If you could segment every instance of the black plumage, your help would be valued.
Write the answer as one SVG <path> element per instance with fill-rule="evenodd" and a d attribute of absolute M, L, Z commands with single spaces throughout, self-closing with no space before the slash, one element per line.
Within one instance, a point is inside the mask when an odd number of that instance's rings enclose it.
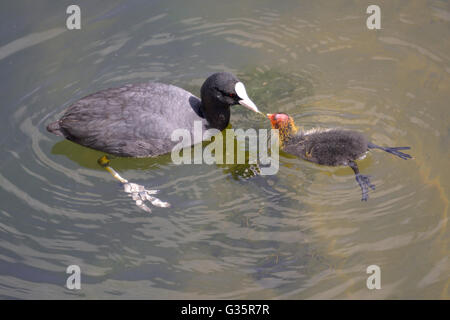
<path fill-rule="evenodd" d="M 229 73 L 223 72 L 214 74 L 207 78 L 201 89 L 201 100 L 184 89 L 171 85 L 153 82 L 137 84 L 130 84 L 117 88 L 103 90 L 83 98 L 72 104 L 58 121 L 51 123 L 46 127 L 48 131 L 66 138 L 81 145 L 119 156 L 128 157 L 152 157 L 170 152 L 178 142 L 170 140 L 172 132 L 177 129 L 187 129 L 193 137 L 194 121 L 201 121 L 203 131 L 210 128 L 222 130 L 230 123 L 230 105 L 241 104 L 254 111 L 258 111 L 255 105 L 246 97 L 242 97 L 242 91 L 236 92 L 236 84 L 240 82 L 235 76 Z M 192 139 L 192 144 L 200 142 Z"/>

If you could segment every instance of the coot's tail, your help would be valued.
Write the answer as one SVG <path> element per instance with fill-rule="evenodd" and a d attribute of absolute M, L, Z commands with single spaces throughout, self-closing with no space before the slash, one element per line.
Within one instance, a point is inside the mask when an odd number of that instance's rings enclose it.
<path fill-rule="evenodd" d="M 397 156 L 405 160 L 412 158 L 412 156 L 408 154 L 398 151 L 399 150 L 408 150 L 411 148 L 409 147 L 383 147 L 376 145 L 372 143 L 369 143 L 368 146 L 369 149 L 374 149 L 374 148 L 383 150 L 387 152 Z"/>
<path fill-rule="evenodd" d="M 52 133 L 60 136 L 64 136 L 63 131 L 62 133 L 61 128 L 58 120 L 54 122 L 47 125 L 47 130 Z"/>

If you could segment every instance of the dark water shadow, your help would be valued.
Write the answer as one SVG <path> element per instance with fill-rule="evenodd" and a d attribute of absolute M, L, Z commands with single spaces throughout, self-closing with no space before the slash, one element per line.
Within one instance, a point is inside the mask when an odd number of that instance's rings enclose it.
<path fill-rule="evenodd" d="M 61 155 L 65 156 L 82 167 L 97 170 L 105 170 L 100 166 L 98 165 L 97 161 L 101 156 L 106 155 L 112 160 L 111 164 L 115 169 L 122 170 L 147 170 L 159 165 L 165 165 L 172 162 L 170 155 L 170 153 L 153 158 L 133 158 L 117 157 L 113 155 L 109 155 L 104 152 L 91 149 L 67 140 L 63 140 L 56 143 L 52 148 L 51 153 L 55 155 Z"/>

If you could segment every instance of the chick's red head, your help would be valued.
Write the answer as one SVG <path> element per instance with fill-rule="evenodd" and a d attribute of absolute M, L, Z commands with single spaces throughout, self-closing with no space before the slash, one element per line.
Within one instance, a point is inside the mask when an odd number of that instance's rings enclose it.
<path fill-rule="evenodd" d="M 283 113 L 276 113 L 272 114 L 267 114 L 267 117 L 270 119 L 272 128 L 275 129 L 280 129 L 288 127 L 290 123 L 293 120 L 287 114 Z"/>
<path fill-rule="evenodd" d="M 284 113 L 277 113 L 273 114 L 267 114 L 267 117 L 270 119 L 272 128 L 275 129 L 279 129 L 278 133 L 281 140 L 281 143 L 288 141 L 298 130 L 294 123 L 293 119 L 288 115 Z"/>

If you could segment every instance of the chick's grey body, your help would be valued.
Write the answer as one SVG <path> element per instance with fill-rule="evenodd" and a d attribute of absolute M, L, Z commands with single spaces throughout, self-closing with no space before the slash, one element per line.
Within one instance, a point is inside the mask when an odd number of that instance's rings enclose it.
<path fill-rule="evenodd" d="M 363 157 L 368 150 L 368 142 L 364 135 L 358 132 L 354 131 L 335 129 L 321 130 L 319 129 L 308 132 L 302 132 L 294 136 L 285 143 L 283 150 L 288 153 L 296 155 L 304 159 L 318 164 L 332 166 L 349 165 L 349 162 Z"/>
<path fill-rule="evenodd" d="M 371 149 L 380 149 L 406 160 L 412 157 L 410 155 L 402 152 L 399 150 L 407 150 L 411 147 L 382 147 L 368 141 L 364 135 L 356 131 L 345 130 L 341 129 L 315 129 L 307 131 L 301 131 L 297 133 L 297 130 L 292 119 L 286 113 L 278 113 L 276 114 L 267 114 L 270 120 L 273 128 L 280 130 L 279 135 L 281 139 L 283 151 L 297 156 L 305 160 L 322 165 L 333 166 L 349 166 L 355 172 L 355 178 L 362 190 L 362 201 L 367 201 L 368 197 L 369 188 L 375 189 L 375 187 L 370 181 L 370 177 L 360 173 L 356 160 L 363 158 L 367 151 Z"/>

